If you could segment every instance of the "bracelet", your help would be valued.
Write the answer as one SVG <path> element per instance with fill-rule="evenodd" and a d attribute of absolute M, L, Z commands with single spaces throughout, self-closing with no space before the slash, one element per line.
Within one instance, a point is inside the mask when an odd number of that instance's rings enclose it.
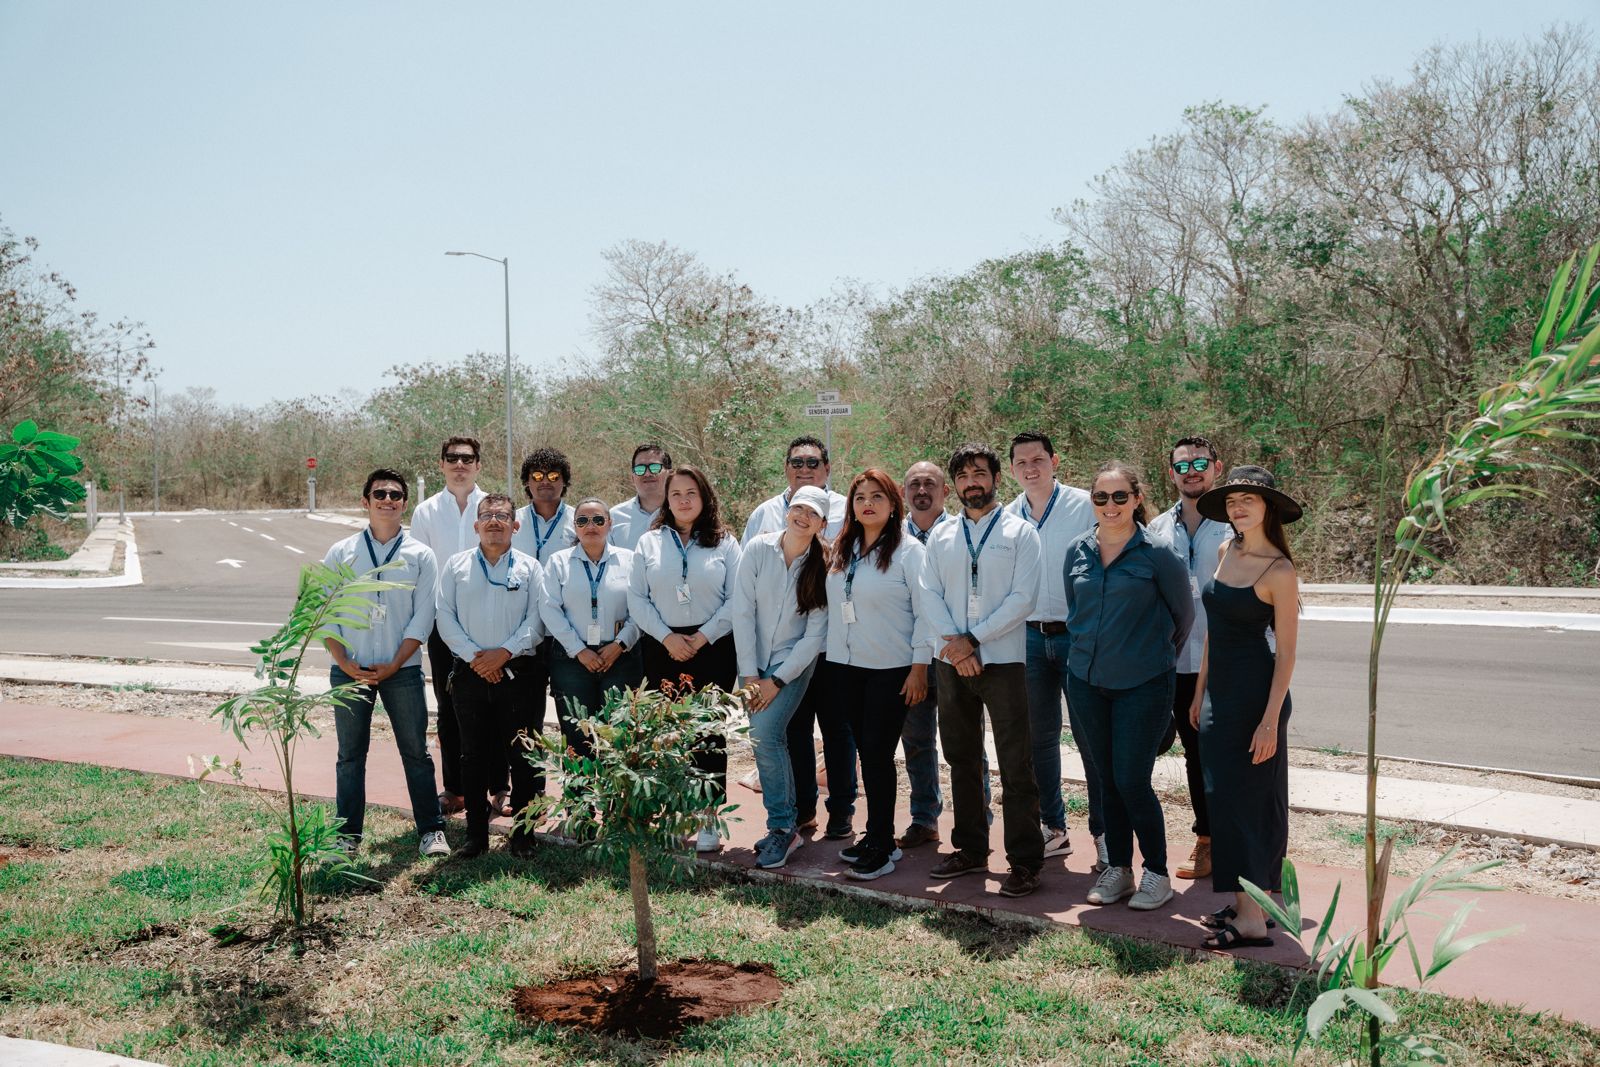
<path fill-rule="evenodd" d="M 779 690 L 783 689 L 787 683 L 786 683 L 775 675 L 768 678 Z"/>

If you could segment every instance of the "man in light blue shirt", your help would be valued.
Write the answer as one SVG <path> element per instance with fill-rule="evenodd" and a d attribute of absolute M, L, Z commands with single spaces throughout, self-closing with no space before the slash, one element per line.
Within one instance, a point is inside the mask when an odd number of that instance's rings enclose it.
<path fill-rule="evenodd" d="M 422 856 L 448 856 L 433 764 L 426 742 L 427 717 L 420 650 L 433 630 L 436 565 L 431 549 L 402 532 L 401 522 L 410 489 L 404 475 L 390 469 L 377 469 L 367 476 L 361 499 L 370 523 L 366 529 L 331 546 L 323 562 L 328 567 L 344 566 L 360 575 L 390 564 L 378 577 L 407 587 L 361 595 L 368 603 L 369 628 L 357 629 L 335 624 L 324 643 L 334 662 L 329 679 L 332 686 L 360 685 L 335 712 L 338 752 L 336 775 L 336 811 L 342 820 L 341 839 L 352 852 L 363 836 L 366 764 L 375 699 L 381 696 L 400 751 Z"/>
<path fill-rule="evenodd" d="M 1038 532 L 1025 520 L 1000 508 L 995 496 L 1001 463 L 993 448 L 972 442 L 954 451 L 947 468 L 964 510 L 956 520 L 938 525 L 929 538 L 923 574 L 923 607 L 936 638 L 939 731 L 950 772 L 956 824 L 951 838 L 955 849 L 929 873 L 942 879 L 988 869 L 989 833 L 981 783 L 985 710 L 992 724 L 1003 789 L 1004 842 L 1010 873 L 998 890 L 1004 896 L 1024 896 L 1038 888 L 1043 859 L 1037 786 L 1034 780 L 1025 677 L 1025 622 L 1034 609 L 1040 588 L 1041 550 Z"/>
<path fill-rule="evenodd" d="M 631 462 L 630 477 L 637 493 L 633 498 L 610 508 L 611 526 L 608 539 L 614 546 L 632 551 L 657 517 L 664 502 L 667 481 L 672 472 L 672 459 L 667 451 L 653 442 L 643 442 L 636 446 Z"/>
<path fill-rule="evenodd" d="M 449 683 L 461 728 L 462 774 L 469 839 L 457 854 L 467 859 L 487 851 L 490 779 L 510 759 L 512 818 L 516 818 L 534 796 L 544 791 L 544 782 L 514 743 L 517 733 L 542 731 L 544 707 L 533 702 L 529 690 L 537 665 L 531 653 L 544 634 L 538 608 L 543 576 L 537 560 L 510 547 L 517 524 L 512 500 L 503 494 L 488 494 L 478 504 L 478 546 L 455 555 L 439 571 L 436 626 L 455 658 Z M 525 857 L 535 841 L 519 829 L 512 832 L 508 850 Z"/>

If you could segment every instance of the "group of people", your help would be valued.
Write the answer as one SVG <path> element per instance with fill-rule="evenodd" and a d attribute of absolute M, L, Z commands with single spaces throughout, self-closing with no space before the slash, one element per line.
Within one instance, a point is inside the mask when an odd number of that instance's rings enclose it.
<path fill-rule="evenodd" d="M 410 487 L 396 470 L 374 470 L 362 490 L 369 527 L 333 546 L 326 558 L 406 585 L 371 595 L 371 626 L 329 640 L 334 682 L 366 685 L 339 713 L 338 810 L 347 842 L 359 843 L 372 696 L 380 696 L 395 728 L 424 855 L 448 855 L 443 816 L 466 809 L 465 857 L 486 851 L 491 817 L 519 812 L 546 785 L 514 748 L 517 733 L 542 731 L 547 691 L 569 746 L 585 749 L 573 715 L 599 713 L 607 691 L 681 679 L 744 693 L 767 830 L 755 850 L 759 867 L 782 868 L 806 837 L 849 842 L 838 853 L 852 879 L 887 876 L 908 850 L 941 842 L 940 746 L 950 769 L 953 846 L 926 873 L 939 880 L 988 870 L 992 814 L 986 716 L 1000 780 L 1006 897 L 1034 892 L 1048 858 L 1071 852 L 1059 754 L 1064 722 L 1083 758 L 1096 874 L 1088 901 L 1155 910 L 1171 899 L 1164 816 L 1151 779 L 1157 758 L 1181 736 L 1197 840 L 1178 877 L 1207 878 L 1236 901 L 1207 918 L 1213 948 L 1265 943 L 1268 923 L 1239 880 L 1276 890 L 1287 841 L 1287 729 L 1298 610 L 1297 576 L 1283 528 L 1302 511 L 1262 467 L 1235 467 L 1221 480 L 1217 449 L 1201 436 L 1179 439 L 1167 459 L 1178 503 L 1151 519 L 1140 473 L 1124 462 L 1102 465 L 1086 490 L 1061 484 L 1051 438 L 1029 431 L 1011 438 L 1008 465 L 1022 492 L 1000 505 L 1001 456 L 987 444 L 963 444 L 943 463 L 915 462 L 901 480 L 876 467 L 855 474 L 844 493 L 831 492 L 829 452 L 816 437 L 796 437 L 783 456 L 787 487 L 757 507 L 736 539 L 707 477 L 652 442 L 637 446 L 630 465 L 636 496 L 613 507 L 592 496 L 570 503 L 571 463 L 559 450 L 538 448 L 521 465 L 526 504 L 478 489 L 479 442 L 452 436 L 440 450 L 445 489 L 417 505 L 408 532 L 400 527 Z M 420 671 L 426 644 L 437 705 L 444 791 L 435 795 Z M 698 749 L 696 762 L 726 791 L 726 744 Z M 911 824 L 897 835 L 897 751 L 904 749 Z M 714 806 L 694 839 L 701 852 L 722 847 Z M 820 829 L 814 730 L 821 733 L 827 795 Z M 534 841 L 518 828 L 506 847 L 524 856 Z M 866 823 L 857 836 L 857 787 L 865 793 Z M 1135 838 L 1143 871 L 1134 879 Z"/>

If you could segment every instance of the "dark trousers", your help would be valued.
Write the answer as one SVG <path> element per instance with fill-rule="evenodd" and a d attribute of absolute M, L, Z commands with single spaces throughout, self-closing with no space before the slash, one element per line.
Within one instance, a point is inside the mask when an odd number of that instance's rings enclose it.
<path fill-rule="evenodd" d="M 1211 834 L 1206 798 L 1203 766 L 1200 757 L 1200 739 L 1197 729 L 1190 725 L 1189 712 L 1198 680 L 1198 674 L 1177 673 L 1175 679 L 1172 713 L 1174 728 L 1183 745 L 1186 776 L 1191 806 L 1195 816 L 1192 830 L 1197 836 L 1210 838 Z"/>
<path fill-rule="evenodd" d="M 807 823 L 816 816 L 819 791 L 816 782 L 817 765 L 814 743 L 814 724 L 818 718 L 818 709 L 826 703 L 823 693 L 822 677 L 826 670 L 824 657 L 818 655 L 811 682 L 787 725 L 786 741 L 794 785 L 794 805 L 797 815 L 796 825 Z"/>
<path fill-rule="evenodd" d="M 868 813 L 865 843 L 888 852 L 894 848 L 897 775 L 895 756 L 908 710 L 901 694 L 910 667 L 879 669 L 829 663 L 828 668 L 828 705 L 843 715 L 860 756 L 862 783 L 866 792 Z M 830 792 L 834 778 L 830 767 Z"/>
<path fill-rule="evenodd" d="M 606 692 L 637 687 L 643 679 L 642 658 L 637 645 L 621 654 L 609 670 L 603 673 L 594 673 L 566 652 L 560 644 L 552 641 L 547 650 L 550 686 L 556 705 L 558 722 L 567 745 L 581 757 L 591 755 L 588 739 L 575 727 L 576 717 L 592 717 L 604 707 Z M 576 715 L 571 703 L 578 705 Z"/>
<path fill-rule="evenodd" d="M 989 854 L 989 829 L 983 789 L 984 713 L 986 708 L 994 733 L 1003 792 L 1002 805 L 1004 842 L 1008 864 L 1012 868 L 1038 872 L 1044 863 L 1037 787 L 1034 779 L 1024 663 L 989 664 L 976 677 L 962 677 L 951 664 L 936 660 L 940 741 L 950 770 L 955 825 L 951 844 L 972 858 L 983 858 Z"/>
<path fill-rule="evenodd" d="M 640 641 L 646 685 L 659 689 L 663 681 L 670 681 L 677 685 L 686 674 L 693 688 L 698 689 L 713 684 L 731 693 L 737 686 L 737 660 L 734 640 L 731 634 L 704 647 L 688 661 L 680 662 L 673 659 L 662 644 L 648 635 L 642 635 Z M 717 734 L 695 752 L 695 764 L 702 771 L 712 775 L 716 781 L 713 803 L 721 805 L 726 793 L 727 757 L 725 737 Z M 698 626 L 674 627 L 673 632 L 690 635 L 698 631 Z"/>
<path fill-rule="evenodd" d="M 1107 852 L 1111 866 L 1131 867 L 1134 839 L 1136 835 L 1146 871 L 1168 874 L 1164 815 L 1151 780 L 1161 740 L 1170 724 L 1174 672 L 1167 670 L 1135 686 L 1120 689 L 1093 685 L 1069 672 L 1068 682 L 1071 704 L 1085 735 L 1085 758 L 1095 762 L 1102 787 Z"/>
<path fill-rule="evenodd" d="M 450 691 L 450 678 L 456 659 L 435 626 L 429 637 L 427 645 L 431 684 L 437 707 L 437 732 L 441 756 L 440 764 L 443 791 L 458 796 L 463 794 L 460 776 L 461 757 L 460 730 Z"/>
<path fill-rule="evenodd" d="M 822 737 L 824 764 L 827 775 L 828 791 L 825 803 L 829 824 L 849 825 L 853 819 L 858 791 L 857 769 L 858 739 L 852 728 L 845 705 L 835 698 L 833 686 L 825 684 L 823 697 L 816 702 L 815 713 Z M 830 674 L 841 665 L 826 664 Z"/>
<path fill-rule="evenodd" d="M 533 656 L 518 656 L 504 666 L 511 675 L 494 684 L 483 680 L 465 663 L 457 659 L 450 680 L 455 712 L 460 724 L 460 773 L 470 840 L 487 843 L 489 815 L 487 799 L 509 767 L 513 817 L 544 790 L 545 780 L 526 759 L 526 750 L 513 743 L 519 732 L 535 733 L 543 730 L 543 703 L 534 704 L 531 692 L 535 665 Z"/>

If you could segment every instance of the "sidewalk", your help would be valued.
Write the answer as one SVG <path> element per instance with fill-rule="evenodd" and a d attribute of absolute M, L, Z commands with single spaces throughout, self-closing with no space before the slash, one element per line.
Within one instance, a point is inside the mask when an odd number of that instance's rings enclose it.
<path fill-rule="evenodd" d="M 100 518 L 81 546 L 67 560 L 19 563 L 0 563 L 0 588 L 101 588 L 140 585 L 142 581 L 142 571 L 138 555 L 133 523 L 120 521 L 116 517 L 106 516 Z M 118 544 L 126 545 L 122 574 L 112 574 Z"/>
<path fill-rule="evenodd" d="M 936 855 L 929 847 L 907 856 L 895 873 L 866 887 L 846 879 L 831 842 L 812 840 L 781 873 L 754 871 L 752 846 L 764 830 L 759 795 L 730 782 L 730 801 L 738 806 L 730 845 L 712 864 L 751 877 L 810 882 L 903 905 L 945 907 L 1044 926 L 1058 924 L 1137 937 L 1192 949 L 1202 940 L 1198 919 L 1232 899 L 1210 892 L 1209 886 L 1177 882 L 1175 901 L 1160 911 L 1142 914 L 1120 906 L 1094 908 L 1081 903 L 1092 882 L 1092 851 L 1079 828 L 1076 853 L 1047 861 L 1042 889 L 1016 902 L 995 894 L 1004 872 L 1001 826 L 993 830 L 994 855 L 988 877 L 938 882 L 926 877 Z M 1600 952 L 1600 908 L 1578 902 L 1511 892 L 1493 892 L 1478 896 L 1468 932 L 1522 925 L 1519 934 L 1492 942 L 1466 955 L 1434 982 L 1437 991 L 1553 1012 L 1591 1026 L 1600 1026 L 1600 998 L 1594 997 L 1588 971 Z M 214 723 L 177 718 L 157 718 L 8 702 L 0 713 L 0 753 L 10 756 L 103 765 L 182 777 L 193 776 L 189 757 L 213 754 L 243 762 L 247 782 L 261 788 L 280 788 L 281 782 L 266 750 L 244 751 Z M 1308 865 L 1298 871 L 1307 916 L 1322 914 L 1337 882 L 1343 884 L 1335 931 L 1344 933 L 1362 924 L 1361 873 Z M 368 802 L 403 810 L 408 802 L 399 758 L 392 746 L 374 745 L 368 764 Z M 332 798 L 337 741 L 326 736 L 301 742 L 297 776 L 306 795 Z M 1240 951 L 1243 957 L 1302 967 L 1307 961 L 1299 945 L 1281 934 L 1272 948 Z M 1416 917 L 1413 928 L 1425 952 L 1447 916 Z M 1415 981 L 1404 959 L 1388 971 L 1396 985 Z M 1469 898 L 1462 896 L 1435 910 L 1452 912 Z M 947 841 L 952 828 L 948 812 L 940 824 Z"/>

